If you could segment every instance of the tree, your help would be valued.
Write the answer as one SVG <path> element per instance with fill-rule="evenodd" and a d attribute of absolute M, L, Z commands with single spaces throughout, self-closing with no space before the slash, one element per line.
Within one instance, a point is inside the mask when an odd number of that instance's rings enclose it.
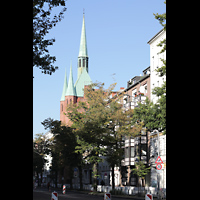
<path fill-rule="evenodd" d="M 56 175 L 55 178 L 56 180 L 58 171 L 60 171 L 63 177 L 63 173 L 66 166 L 70 167 L 69 168 L 70 183 L 71 189 L 72 187 L 72 182 L 73 174 L 72 172 L 74 167 L 81 165 L 82 158 L 81 154 L 76 155 L 75 150 L 75 146 L 76 148 L 77 144 L 76 138 L 71 127 L 61 125 L 61 121 L 55 120 L 49 118 L 45 120 L 41 123 L 44 125 L 45 129 L 50 129 L 52 134 L 54 135 L 53 143 L 51 147 L 53 160 L 52 163 L 52 168 Z"/>
<path fill-rule="evenodd" d="M 143 181 L 145 179 L 145 175 L 149 172 L 151 167 L 146 167 L 144 163 L 143 162 L 139 160 L 139 157 L 138 159 L 139 161 L 135 163 L 135 168 L 132 169 L 132 173 L 137 175 L 141 180 L 141 177 Z M 141 184 L 139 184 L 140 181 L 138 181 L 139 186 L 139 196 L 140 194 L 140 188 Z"/>
<path fill-rule="evenodd" d="M 160 86 L 162 87 L 156 87 L 154 88 L 152 93 L 157 95 L 159 98 L 157 102 L 154 106 L 154 110 L 155 109 L 157 114 L 156 119 L 157 120 L 160 122 L 158 128 L 158 130 L 163 132 L 163 134 L 166 134 L 166 81 L 164 81 L 163 85 Z M 154 14 L 155 17 L 163 27 L 163 28 L 166 32 L 166 13 L 160 14 L 156 13 L 158 14 Z M 155 71 L 157 71 L 159 76 L 161 77 L 166 76 L 166 60 L 162 59 L 160 60 L 163 62 L 163 66 L 162 66 Z M 166 39 L 163 39 L 158 45 L 158 46 L 163 47 L 159 53 L 164 53 L 166 50 Z M 166 5 L 166 0 L 164 2 Z"/>
<path fill-rule="evenodd" d="M 36 134 L 36 136 L 33 141 L 33 174 L 34 176 L 36 172 L 37 177 L 39 177 L 39 172 L 41 175 L 41 181 L 42 179 L 42 175 L 44 164 L 48 161 L 45 158 L 45 154 L 48 154 L 49 152 L 48 143 L 46 138 L 44 134 L 42 133 L 40 134 Z M 38 183 L 40 187 L 40 179 L 38 179 Z"/>
<path fill-rule="evenodd" d="M 108 161 L 112 168 L 112 175 L 114 172 L 114 166 L 119 164 L 122 158 L 122 151 L 120 148 L 121 137 L 124 135 L 129 133 L 132 128 L 129 122 L 130 118 L 130 114 L 124 112 L 120 103 L 118 103 L 119 98 L 117 95 L 114 97 L 112 96 L 113 90 L 116 84 L 112 84 L 107 90 L 103 88 L 104 84 L 100 83 L 95 83 L 86 87 L 84 91 L 85 101 L 80 101 L 76 104 L 71 104 L 67 109 L 67 114 L 69 118 L 73 123 L 71 127 L 74 128 L 75 134 L 76 132 L 78 146 L 76 148 L 79 153 L 83 154 L 85 161 L 89 163 L 93 164 L 93 170 L 94 190 L 96 190 L 96 179 L 98 175 L 96 169 L 98 163 L 102 161 L 102 156 L 108 156 Z M 114 175 L 113 174 L 112 182 L 114 188 Z M 117 157 L 113 158 L 113 155 Z"/>
<path fill-rule="evenodd" d="M 58 67 L 53 65 L 53 64 L 56 60 L 56 56 L 51 56 L 47 47 L 52 45 L 55 41 L 55 39 L 45 39 L 46 34 L 50 32 L 48 31 L 55 26 L 59 20 L 60 22 L 63 17 L 63 15 L 66 10 L 65 4 L 65 0 L 33 0 L 33 67 L 40 67 L 38 68 L 42 70 L 42 73 L 49 74 L 51 75 L 53 73 L 58 69 Z M 62 6 L 64 7 L 57 16 L 55 14 L 52 20 L 51 17 L 52 7 Z"/>

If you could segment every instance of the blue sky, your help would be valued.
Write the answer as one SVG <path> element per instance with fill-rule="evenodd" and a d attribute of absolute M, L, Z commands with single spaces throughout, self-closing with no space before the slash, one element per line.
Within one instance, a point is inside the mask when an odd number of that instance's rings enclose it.
<path fill-rule="evenodd" d="M 116 90 L 127 85 L 127 81 L 133 77 L 142 74 L 142 71 L 150 65 L 150 49 L 147 43 L 154 35 L 163 28 L 154 17 L 153 13 L 163 13 L 167 10 L 163 0 L 78 0 L 68 0 L 66 3 L 67 10 L 64 15 L 64 19 L 53 28 L 47 36 L 47 38 L 55 38 L 55 44 L 49 48 L 50 54 L 56 56 L 56 64 L 59 68 L 56 72 L 51 75 L 45 75 L 37 68 L 33 68 L 33 73 L 34 77 L 33 82 L 33 137 L 38 133 L 43 133 L 47 132 L 40 123 L 48 117 L 59 120 L 60 114 L 60 101 L 64 79 L 65 67 L 67 71 L 67 79 L 69 79 L 70 64 L 70 60 L 72 60 L 74 83 L 77 79 L 77 61 L 79 50 L 83 13 L 83 7 L 85 10 L 85 17 L 87 44 L 89 59 L 89 74 L 93 82 L 105 82 L 105 89 L 112 83 L 117 82 Z M 61 8 L 56 8 L 54 12 L 58 12 Z"/>

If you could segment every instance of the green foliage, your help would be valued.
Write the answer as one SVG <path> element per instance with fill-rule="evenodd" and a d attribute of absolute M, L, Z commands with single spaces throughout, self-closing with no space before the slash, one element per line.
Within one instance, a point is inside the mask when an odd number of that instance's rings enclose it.
<path fill-rule="evenodd" d="M 47 0 L 33 0 L 33 67 L 38 67 L 43 71 L 41 72 L 46 74 L 46 73 L 51 75 L 54 71 L 55 72 L 58 67 L 52 64 L 56 61 L 56 57 L 49 54 L 48 46 L 52 46 L 55 41 L 55 39 L 45 39 L 46 34 L 50 32 L 48 31 L 55 26 L 59 20 L 60 22 L 63 17 L 63 15 L 66 10 L 65 4 L 65 0 L 55 0 L 51 1 Z M 53 7 L 57 7 L 57 6 L 61 6 L 65 7 L 60 12 L 58 15 L 54 15 L 53 19 L 51 19 L 51 14 Z"/>
<path fill-rule="evenodd" d="M 140 161 L 135 163 L 135 168 L 132 169 L 132 173 L 137 175 L 137 176 L 142 178 L 143 179 L 144 179 L 146 174 L 150 171 L 151 167 L 146 167 L 144 163 L 143 162 L 139 160 Z"/>
<path fill-rule="evenodd" d="M 157 14 L 159 13 L 155 14 L 153 12 L 153 15 L 155 16 L 155 20 L 156 18 L 159 22 L 164 28 L 165 31 L 166 29 L 166 12 L 162 14 Z M 164 4 L 166 4 L 166 0 L 164 2 Z"/>
<path fill-rule="evenodd" d="M 63 126 L 60 121 L 51 119 L 52 118 L 49 118 L 45 120 L 41 123 L 44 125 L 45 129 L 49 129 L 53 135 L 51 146 L 50 145 L 51 152 L 52 158 L 53 156 L 52 163 L 51 171 L 55 176 L 56 179 L 56 173 L 59 171 L 63 172 L 62 171 L 64 170 L 65 166 L 68 166 L 72 172 L 73 167 L 82 165 L 82 155 L 79 153 L 75 153 L 75 148 L 77 145 L 76 137 L 73 132 L 73 130 L 71 127 Z M 71 178 L 72 178 L 73 173 L 70 174 Z"/>
<path fill-rule="evenodd" d="M 107 90 L 103 88 L 104 84 L 100 83 L 95 83 L 86 87 L 84 93 L 85 99 L 84 101 L 80 101 L 76 104 L 70 104 L 67 110 L 67 114 L 69 118 L 73 123 L 71 127 L 73 128 L 77 138 L 76 152 L 82 154 L 85 162 L 93 164 L 94 170 L 93 177 L 96 182 L 97 172 L 95 169 L 96 164 L 102 161 L 102 156 L 107 156 L 107 160 L 110 164 L 114 170 L 114 165 L 119 165 L 122 158 L 123 154 L 121 147 L 122 136 L 129 134 L 133 128 L 132 128 L 130 123 L 132 111 L 124 112 L 120 103 L 118 103 L 121 97 L 116 95 L 116 96 L 112 98 L 112 93 L 116 83 L 112 84 Z"/>

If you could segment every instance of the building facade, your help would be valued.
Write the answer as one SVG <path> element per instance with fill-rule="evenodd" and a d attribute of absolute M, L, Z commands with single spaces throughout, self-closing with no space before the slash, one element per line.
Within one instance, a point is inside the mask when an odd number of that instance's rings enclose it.
<path fill-rule="evenodd" d="M 150 153 L 151 175 L 151 186 L 156 187 L 162 188 L 166 188 L 166 135 L 163 135 L 162 132 L 159 132 L 159 138 L 157 133 L 155 134 L 156 130 L 154 130 L 150 135 Z M 166 39 L 166 32 L 163 28 L 147 42 L 150 46 L 150 53 L 151 85 L 151 90 L 150 94 L 151 94 L 150 98 L 153 103 L 156 104 L 158 99 L 157 95 L 152 94 L 154 88 L 157 87 L 161 87 L 164 81 L 166 81 L 166 76 L 159 77 L 159 76 L 156 70 L 164 65 L 161 59 L 167 60 L 166 59 L 166 52 L 160 53 L 160 52 L 163 47 L 158 46 L 159 43 L 165 39 Z M 163 162 L 161 170 L 157 170 L 155 162 L 158 156 L 158 154 L 161 158 Z M 159 150 L 159 154 L 158 153 Z"/>
<path fill-rule="evenodd" d="M 137 177 L 137 176 L 132 173 L 131 174 L 131 169 L 135 168 L 135 162 L 139 161 L 138 160 L 138 157 L 147 167 L 149 164 L 149 133 L 143 130 L 140 137 L 124 137 L 124 150 L 125 154 L 124 158 L 121 163 L 122 167 L 122 185 L 137 186 L 139 181 Z M 127 87 L 124 91 L 123 103 L 123 107 L 125 111 L 129 109 L 134 109 L 139 106 L 138 102 L 142 103 L 145 103 L 146 98 L 150 98 L 150 67 L 147 67 L 147 68 L 143 70 L 143 75 L 141 76 L 136 76 L 130 79 L 127 83 Z M 146 182 L 149 186 L 150 182 L 150 176 L 148 173 L 145 180 L 142 184 L 144 187 L 145 183 Z"/>
<path fill-rule="evenodd" d="M 158 99 L 158 98 L 156 95 L 152 94 L 153 89 L 156 87 L 161 87 L 161 86 L 166 79 L 166 76 L 160 77 L 158 76 L 157 69 L 163 66 L 163 63 L 161 59 L 167 60 L 166 59 L 166 52 L 160 53 L 159 53 L 163 47 L 157 46 L 159 43 L 165 39 L 166 39 L 166 31 L 164 31 L 163 29 L 160 31 L 147 42 L 150 46 L 150 65 L 151 81 L 151 85 L 150 90 L 151 88 L 150 97 L 151 101 L 155 104 Z"/>

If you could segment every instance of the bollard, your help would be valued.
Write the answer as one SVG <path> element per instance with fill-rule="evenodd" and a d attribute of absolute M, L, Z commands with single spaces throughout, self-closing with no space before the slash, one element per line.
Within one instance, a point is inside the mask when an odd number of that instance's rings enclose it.
<path fill-rule="evenodd" d="M 52 196 L 51 200 L 58 200 L 58 194 L 55 190 L 53 193 L 52 191 Z"/>
<path fill-rule="evenodd" d="M 109 193 L 104 193 L 104 200 L 111 200 L 111 194 Z"/>
<path fill-rule="evenodd" d="M 151 194 L 146 194 L 145 196 L 145 200 L 153 200 L 153 195 Z"/>
<path fill-rule="evenodd" d="M 66 187 L 67 186 L 63 185 L 63 194 L 67 193 L 66 192 Z"/>

